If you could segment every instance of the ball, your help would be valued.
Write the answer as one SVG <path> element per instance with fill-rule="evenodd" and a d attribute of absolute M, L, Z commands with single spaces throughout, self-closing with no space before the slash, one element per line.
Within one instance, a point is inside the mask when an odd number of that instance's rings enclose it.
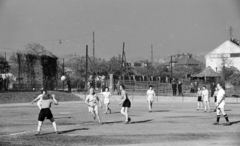
<path fill-rule="evenodd" d="M 66 76 L 62 76 L 61 79 L 61 81 L 65 81 L 66 80 Z"/>

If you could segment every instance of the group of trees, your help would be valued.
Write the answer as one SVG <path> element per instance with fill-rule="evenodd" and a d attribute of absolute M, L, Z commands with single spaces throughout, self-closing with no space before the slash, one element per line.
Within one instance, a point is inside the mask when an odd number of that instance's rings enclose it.
<path fill-rule="evenodd" d="M 42 78 L 47 78 L 47 80 L 51 79 L 51 81 L 56 80 L 64 74 L 68 74 L 71 78 L 72 81 L 79 82 L 79 80 L 85 81 L 86 71 L 86 56 L 75 56 L 64 58 L 64 66 L 62 58 L 58 58 L 57 63 L 53 60 L 46 60 L 46 56 L 54 56 L 52 52 L 47 51 L 42 45 L 34 43 L 26 44 L 26 50 L 21 53 L 13 53 L 10 58 L 11 66 L 9 64 L 4 57 L 0 56 L 0 69 L 1 73 L 7 72 L 11 69 L 11 71 L 16 77 L 20 71 L 24 82 L 31 84 L 42 83 Z M 99 76 L 107 76 L 110 74 L 114 74 L 115 77 L 120 77 L 123 71 L 125 75 L 141 75 L 150 76 L 167 77 L 171 77 L 171 73 L 174 78 L 185 78 L 187 74 L 198 74 L 205 68 L 205 64 L 201 64 L 197 66 L 173 66 L 172 69 L 162 64 L 156 63 L 151 64 L 145 61 L 140 61 L 140 63 L 144 63 L 146 66 L 136 67 L 131 67 L 126 63 L 122 65 L 122 60 L 121 55 L 117 56 L 114 56 L 108 60 L 103 59 L 94 57 L 88 57 L 88 75 Z M 223 60 L 221 73 L 222 79 L 233 83 L 234 84 L 240 84 L 240 74 L 239 70 L 233 67 L 228 67 L 227 64 L 229 64 L 228 60 Z M 57 67 L 51 71 L 50 68 L 53 68 L 53 65 Z M 44 77 L 43 73 L 48 75 Z M 37 56 L 44 56 L 40 58 Z M 19 62 L 21 67 L 19 69 Z M 52 57 L 56 59 L 58 57 Z M 52 66 L 49 64 L 53 64 Z"/>

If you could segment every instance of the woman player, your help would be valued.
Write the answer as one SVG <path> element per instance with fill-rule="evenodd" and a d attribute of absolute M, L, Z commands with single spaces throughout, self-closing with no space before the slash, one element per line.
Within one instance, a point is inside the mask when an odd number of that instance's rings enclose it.
<path fill-rule="evenodd" d="M 213 95 L 214 99 L 214 100 L 215 106 L 217 101 L 218 88 L 216 87 Z M 213 111 L 216 112 L 216 109 Z"/>
<path fill-rule="evenodd" d="M 97 117 L 100 125 L 101 124 L 102 124 L 99 114 L 98 107 L 98 103 L 101 108 L 101 103 L 98 97 L 95 93 L 93 89 L 91 87 L 90 89 L 90 93 L 86 98 L 85 103 L 88 105 L 89 109 L 89 113 L 90 111 L 93 115 L 94 120 L 96 119 L 96 115 Z"/>
<path fill-rule="evenodd" d="M 43 91 L 41 103 L 41 108 L 38 118 L 38 123 L 37 134 L 35 135 L 39 135 L 42 127 L 42 124 L 45 119 L 45 118 L 49 119 L 52 123 L 54 129 L 57 134 L 59 134 L 59 131 L 58 133 L 56 122 L 54 120 L 52 113 L 50 109 L 51 108 L 51 104 L 54 103 L 56 105 L 58 105 L 58 103 L 56 99 L 55 100 L 55 96 L 54 94 L 52 95 L 47 94 L 47 90 Z"/>
<path fill-rule="evenodd" d="M 201 109 L 200 108 L 200 106 L 202 111 L 203 109 L 203 104 L 202 95 L 202 91 L 200 87 L 198 87 L 197 96 L 197 102 L 198 100 L 197 105 L 197 110 Z"/>
<path fill-rule="evenodd" d="M 209 93 L 207 89 L 206 90 L 206 86 L 203 86 L 202 94 L 203 100 L 205 107 L 205 108 L 204 112 L 206 112 L 208 108 L 208 112 L 210 112 L 209 99 Z"/>
<path fill-rule="evenodd" d="M 149 112 L 152 112 L 152 108 L 153 102 L 155 98 L 155 93 L 153 89 L 153 86 L 151 85 L 150 84 L 149 89 L 146 94 L 147 101 L 149 105 Z"/>
<path fill-rule="evenodd" d="M 100 94 L 102 94 L 104 98 L 104 102 L 106 109 L 105 113 L 106 115 L 108 111 L 109 111 L 111 115 L 111 109 L 109 108 L 111 93 L 109 92 L 109 88 L 107 87 L 105 87 L 105 91 Z"/>
<path fill-rule="evenodd" d="M 131 103 L 129 99 L 128 100 L 128 95 L 125 90 L 125 86 L 123 84 L 121 85 L 120 86 L 121 93 L 122 99 L 121 97 L 122 101 L 118 104 L 121 105 L 122 105 L 121 111 L 121 115 L 122 114 L 124 115 L 126 119 L 125 123 L 128 124 L 131 120 L 131 119 L 128 114 L 128 110 L 131 106 Z"/>

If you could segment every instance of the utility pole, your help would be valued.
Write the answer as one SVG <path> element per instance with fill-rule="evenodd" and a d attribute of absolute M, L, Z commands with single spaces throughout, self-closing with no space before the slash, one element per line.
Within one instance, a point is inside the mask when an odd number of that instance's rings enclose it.
<path fill-rule="evenodd" d="M 147 66 L 147 84 L 149 80 L 149 76 L 148 65 L 148 60 L 146 60 Z"/>
<path fill-rule="evenodd" d="M 86 45 L 86 64 L 85 68 L 86 72 L 85 81 L 85 94 L 87 90 L 87 85 L 88 71 L 88 45 Z"/>
<path fill-rule="evenodd" d="M 171 57 L 171 64 L 170 62 L 171 68 L 171 81 L 173 76 L 172 67 L 172 54 Z"/>
<path fill-rule="evenodd" d="M 151 45 L 151 62 L 153 66 L 153 45 Z"/>
<path fill-rule="evenodd" d="M 123 82 L 124 80 L 125 73 L 124 75 L 123 71 L 123 66 L 125 69 L 125 64 L 124 60 L 125 54 L 124 48 L 125 46 L 125 42 L 123 42 L 123 46 L 122 57 L 121 70 L 121 75 L 123 78 Z"/>
<path fill-rule="evenodd" d="M 95 58 L 95 44 L 94 35 L 94 31 L 93 33 L 93 58 Z"/>
<path fill-rule="evenodd" d="M 63 67 L 62 74 L 62 75 L 66 75 L 64 73 L 64 57 L 63 60 L 63 65 L 62 69 Z M 63 92 L 64 90 L 64 80 L 63 82 Z"/>

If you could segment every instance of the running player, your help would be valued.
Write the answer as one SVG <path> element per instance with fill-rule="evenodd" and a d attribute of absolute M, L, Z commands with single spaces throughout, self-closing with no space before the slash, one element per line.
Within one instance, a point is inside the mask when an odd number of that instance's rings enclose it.
<path fill-rule="evenodd" d="M 131 120 L 131 119 L 128 114 L 128 110 L 131 106 L 131 103 L 129 99 L 128 100 L 128 95 L 125 90 L 125 86 L 123 84 L 121 85 L 120 86 L 121 93 L 122 99 L 121 97 L 122 101 L 118 104 L 121 105 L 122 105 L 121 111 L 121 115 L 122 114 L 124 115 L 126 119 L 125 123 L 128 124 Z"/>
<path fill-rule="evenodd" d="M 154 86 L 150 85 L 148 90 L 146 94 L 147 101 L 149 105 L 149 112 L 152 112 L 152 108 L 153 102 L 155 98 L 155 93 L 153 89 L 153 87 Z"/>
<path fill-rule="evenodd" d="M 109 108 L 111 93 L 109 92 L 109 88 L 107 87 L 105 87 L 105 91 L 100 94 L 102 94 L 104 98 L 104 102 L 106 109 L 105 113 L 106 115 L 108 111 L 109 111 L 111 115 L 111 109 Z"/>
<path fill-rule="evenodd" d="M 98 103 L 101 108 L 101 103 L 98 97 L 95 93 L 93 88 L 90 89 L 90 93 L 86 98 L 85 103 L 87 104 L 89 108 L 89 113 L 90 111 L 93 115 L 94 120 L 95 120 L 97 116 L 99 123 L 100 124 L 102 124 L 99 114 L 98 107 Z"/>
<path fill-rule="evenodd" d="M 52 113 L 50 109 L 51 108 L 51 104 L 54 103 L 56 105 L 58 105 L 58 103 L 56 99 L 55 100 L 55 95 L 53 94 L 54 95 L 47 94 L 47 92 L 45 89 L 41 102 L 41 108 L 38 118 L 38 124 L 37 131 L 37 135 L 39 135 L 42 127 L 42 124 L 45 119 L 45 118 L 49 119 L 52 123 L 54 129 L 57 134 L 59 134 L 59 131 L 58 133 L 56 122 L 54 120 Z"/>
<path fill-rule="evenodd" d="M 203 100 L 205 107 L 204 113 L 205 112 L 207 112 L 207 108 L 209 113 L 210 111 L 209 98 L 209 93 L 207 89 L 206 90 L 206 86 L 203 86 L 202 94 Z"/>
<path fill-rule="evenodd" d="M 197 110 L 201 109 L 200 108 L 200 106 L 202 111 L 203 109 L 203 104 L 202 95 L 202 91 L 200 87 L 198 87 L 197 96 L 197 102 L 198 100 L 197 105 Z"/>
<path fill-rule="evenodd" d="M 225 105 L 225 92 L 223 88 L 221 83 L 218 83 L 217 85 L 218 91 L 217 96 L 216 109 L 217 107 L 216 115 L 217 113 L 217 118 L 215 123 L 212 124 L 217 125 L 219 125 L 220 115 L 220 110 L 221 112 L 225 118 L 226 120 L 226 124 L 224 125 L 231 125 L 231 123 L 229 121 L 227 114 L 226 114 L 224 109 Z"/>

